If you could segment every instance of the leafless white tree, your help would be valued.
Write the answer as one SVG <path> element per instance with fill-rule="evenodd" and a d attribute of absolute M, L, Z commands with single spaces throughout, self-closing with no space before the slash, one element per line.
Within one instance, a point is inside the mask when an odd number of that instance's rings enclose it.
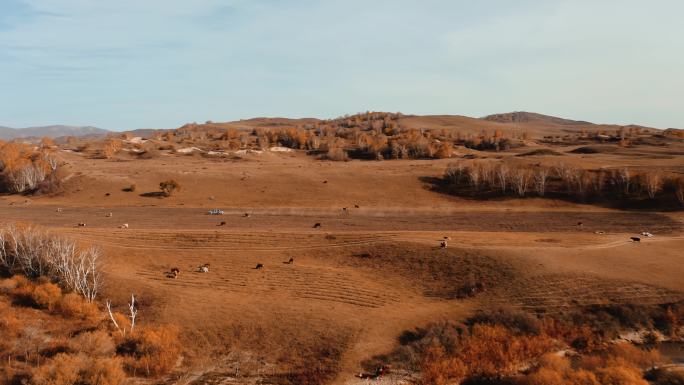
<path fill-rule="evenodd" d="M 662 188 L 662 179 L 660 173 L 656 172 L 649 172 L 645 174 L 644 178 L 646 191 L 647 191 L 649 198 L 654 199 L 656 195 Z"/>
<path fill-rule="evenodd" d="M 496 169 L 496 176 L 501 193 L 506 193 L 507 188 L 507 184 L 509 176 L 509 169 L 507 165 L 503 163 L 500 163 Z"/>
<path fill-rule="evenodd" d="M 467 174 L 469 182 L 469 183 L 474 189 L 478 190 L 480 189 L 481 177 L 481 168 L 476 165 L 472 165 L 466 169 Z"/>
<path fill-rule="evenodd" d="M 112 310 L 111 303 L 109 300 L 106 303 L 107 310 L 111 321 L 114 326 L 121 335 L 125 337 L 127 333 L 132 333 L 135 329 L 136 318 L 138 311 L 135 306 L 135 298 L 133 294 L 131 296 L 131 301 L 128 305 L 130 314 L 129 317 L 131 321 L 131 325 L 130 330 L 127 331 L 125 327 L 122 328 L 118 323 L 114 314 Z"/>
<path fill-rule="evenodd" d="M 534 176 L 534 186 L 536 191 L 540 196 L 544 196 L 545 194 L 549 173 L 549 169 L 542 167 L 535 169 Z"/>
<path fill-rule="evenodd" d="M 67 289 L 80 294 L 90 302 L 95 299 L 102 283 L 102 279 L 99 267 L 100 250 L 93 248 L 79 250 L 74 242 L 61 237 L 55 236 L 35 227 L 29 226 L 20 228 L 14 225 L 9 225 L 0 230 L 0 265 L 12 273 L 20 273 L 30 277 L 44 276 L 52 279 Z"/>
<path fill-rule="evenodd" d="M 111 303 L 108 299 L 108 301 L 106 301 L 106 305 L 110 319 L 117 330 L 121 335 L 125 337 L 125 332 L 126 334 L 125 328 L 123 329 L 120 327 L 113 314 L 111 307 Z"/>
<path fill-rule="evenodd" d="M 617 173 L 617 181 L 618 187 L 619 185 L 621 189 L 624 194 L 629 194 L 631 185 L 631 173 L 629 169 L 625 168 L 624 168 Z"/>
<path fill-rule="evenodd" d="M 522 168 L 517 168 L 512 171 L 511 176 L 511 183 L 514 190 L 519 197 L 524 197 L 528 189 L 530 181 L 530 170 Z"/>
<path fill-rule="evenodd" d="M 684 178 L 679 178 L 679 179 L 675 181 L 675 194 L 680 204 L 684 205 Z"/>
<path fill-rule="evenodd" d="M 131 332 L 133 332 L 135 327 L 135 322 L 138 311 L 135 307 L 135 298 L 133 294 L 131 296 L 131 302 L 129 303 L 129 307 L 131 323 Z"/>

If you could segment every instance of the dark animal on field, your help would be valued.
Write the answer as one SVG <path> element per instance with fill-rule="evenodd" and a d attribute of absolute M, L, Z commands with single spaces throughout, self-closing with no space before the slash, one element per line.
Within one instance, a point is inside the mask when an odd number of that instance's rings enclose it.
<path fill-rule="evenodd" d="M 167 274 L 167 277 L 170 278 L 177 278 L 180 273 L 180 269 L 175 267 L 171 269 L 169 274 Z"/>
<path fill-rule="evenodd" d="M 77 227 L 86 227 L 86 224 L 83 222 L 81 222 L 77 224 Z"/>
<path fill-rule="evenodd" d="M 313 227 L 314 228 L 320 228 L 322 226 L 321 223 L 315 223 Z"/>
<path fill-rule="evenodd" d="M 632 237 L 630 238 L 631 242 L 639 242 L 642 240 L 638 237 Z"/>
<path fill-rule="evenodd" d="M 254 269 L 258 269 L 256 270 L 264 268 L 264 265 L 260 263 L 258 263 L 255 267 Z"/>
<path fill-rule="evenodd" d="M 294 258 L 291 257 L 287 262 L 282 262 L 285 264 L 293 264 L 294 262 Z"/>
<path fill-rule="evenodd" d="M 447 248 L 447 242 L 445 241 L 441 241 L 440 244 L 440 248 L 445 249 Z"/>
<path fill-rule="evenodd" d="M 225 223 L 227 222 L 223 221 L 217 226 L 224 226 L 227 224 Z"/>
<path fill-rule="evenodd" d="M 360 206 L 356 204 L 353 206 L 356 208 L 360 208 Z"/>

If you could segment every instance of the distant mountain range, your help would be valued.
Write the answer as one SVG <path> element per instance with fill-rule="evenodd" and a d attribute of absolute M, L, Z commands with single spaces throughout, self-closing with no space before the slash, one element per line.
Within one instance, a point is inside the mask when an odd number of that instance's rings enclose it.
<path fill-rule="evenodd" d="M 20 138 L 37 138 L 46 137 L 55 138 L 69 136 L 81 137 L 82 136 L 104 136 L 110 133 L 110 131 L 91 126 L 50 125 L 52 126 L 46 126 L 22 128 L 13 128 L 0 126 L 0 139 L 5 140 L 10 140 Z"/>

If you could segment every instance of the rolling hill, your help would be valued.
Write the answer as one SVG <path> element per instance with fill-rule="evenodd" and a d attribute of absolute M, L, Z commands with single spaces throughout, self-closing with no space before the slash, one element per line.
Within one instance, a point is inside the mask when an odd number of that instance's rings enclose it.
<path fill-rule="evenodd" d="M 556 136 L 576 133 L 597 131 L 614 132 L 622 128 L 638 128 L 645 132 L 653 129 L 634 125 L 623 126 L 615 124 L 597 124 L 586 121 L 572 120 L 530 112 L 511 112 L 491 115 L 479 118 L 457 115 L 399 115 L 397 122 L 400 127 L 412 129 L 454 130 L 466 134 L 478 134 L 483 132 L 526 133 L 532 138 L 538 138 L 551 135 Z M 326 120 L 311 118 L 293 119 L 281 118 L 258 118 L 229 122 L 210 122 L 203 124 L 188 124 L 180 128 L 199 130 L 217 130 L 233 128 L 239 130 L 249 130 L 257 128 L 309 127 L 316 123 L 340 122 L 348 118 L 344 117 L 330 120 Z M 351 118 L 362 115 L 352 115 Z"/>
<path fill-rule="evenodd" d="M 5 140 L 10 140 L 20 138 L 25 138 L 48 137 L 55 138 L 67 136 L 103 136 L 109 133 L 110 131 L 91 126 L 49 125 L 51 126 L 44 126 L 23 128 L 15 129 L 17 128 L 4 127 L 0 126 L 0 139 Z"/>

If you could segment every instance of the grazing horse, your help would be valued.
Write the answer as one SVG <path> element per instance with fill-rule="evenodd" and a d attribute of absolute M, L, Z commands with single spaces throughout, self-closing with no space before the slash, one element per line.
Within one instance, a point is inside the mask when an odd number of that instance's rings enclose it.
<path fill-rule="evenodd" d="M 251 216 L 250 215 L 249 213 L 245 213 L 244 212 L 243 217 L 247 218 Z"/>
<path fill-rule="evenodd" d="M 444 240 L 440 242 L 440 248 L 445 249 L 447 248 L 447 242 L 448 241 Z"/>
<path fill-rule="evenodd" d="M 209 271 L 210 264 L 209 263 L 205 263 L 205 264 L 200 266 L 198 269 L 200 272 L 204 273 L 208 273 Z"/>
<path fill-rule="evenodd" d="M 224 226 L 228 223 L 224 221 L 223 221 L 217 226 Z"/>
<path fill-rule="evenodd" d="M 130 226 L 126 223 L 122 225 L 119 227 L 122 229 L 128 229 L 129 227 Z"/>
<path fill-rule="evenodd" d="M 180 273 L 180 269 L 175 267 L 170 270 L 170 274 L 167 275 L 168 278 L 177 278 Z"/>
<path fill-rule="evenodd" d="M 315 223 L 313 226 L 313 228 L 320 228 L 322 226 L 321 223 Z"/>
<path fill-rule="evenodd" d="M 289 260 L 285 262 L 282 263 L 286 264 L 293 264 L 294 262 L 294 258 L 290 257 L 292 258 L 289 258 Z"/>
<path fill-rule="evenodd" d="M 256 270 L 264 268 L 264 265 L 261 263 L 257 263 L 257 264 L 254 269 L 258 269 Z"/>
<path fill-rule="evenodd" d="M 110 212 L 105 215 L 105 216 L 109 218 L 113 216 L 113 214 L 114 213 Z"/>
<path fill-rule="evenodd" d="M 77 227 L 86 227 L 86 223 L 82 222 L 79 222 L 77 225 Z"/>
<path fill-rule="evenodd" d="M 355 208 L 359 208 L 361 207 L 357 204 L 355 204 L 354 206 Z"/>
<path fill-rule="evenodd" d="M 631 242 L 639 242 L 642 240 L 638 237 L 632 237 L 630 238 Z"/>
<path fill-rule="evenodd" d="M 64 210 L 62 208 L 58 208 L 57 207 L 56 212 L 61 212 Z"/>

